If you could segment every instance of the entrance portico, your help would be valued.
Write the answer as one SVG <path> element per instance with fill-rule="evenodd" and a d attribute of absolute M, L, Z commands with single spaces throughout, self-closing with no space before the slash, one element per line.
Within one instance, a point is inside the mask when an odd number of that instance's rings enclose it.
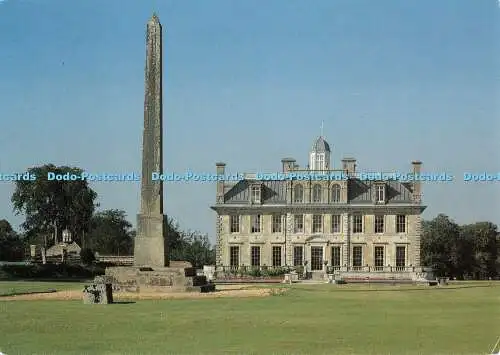
<path fill-rule="evenodd" d="M 324 274 L 326 271 L 328 263 L 328 257 L 327 252 L 329 244 L 329 240 L 321 236 L 314 235 L 306 239 L 305 244 L 305 254 L 304 258 L 307 263 L 307 271 L 315 273 L 319 273 Z"/>

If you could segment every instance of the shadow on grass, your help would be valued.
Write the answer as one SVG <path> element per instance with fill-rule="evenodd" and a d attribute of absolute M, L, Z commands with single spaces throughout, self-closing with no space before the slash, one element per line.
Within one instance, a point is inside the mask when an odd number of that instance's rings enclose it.
<path fill-rule="evenodd" d="M 8 292 L 1 294 L 0 293 L 0 297 L 5 297 L 16 296 L 27 295 L 42 294 L 53 293 L 58 291 L 55 289 L 48 289 L 50 290 L 40 291 L 32 291 Z"/>
<path fill-rule="evenodd" d="M 10 277 L 8 278 L 0 278 L 0 282 L 31 282 L 56 283 L 56 282 L 73 283 L 71 282 L 78 283 L 90 282 L 94 279 L 90 278 L 20 278 Z"/>
<path fill-rule="evenodd" d="M 137 302 L 133 301 L 114 301 L 111 303 L 112 305 L 117 304 L 117 305 L 124 304 L 134 304 Z"/>

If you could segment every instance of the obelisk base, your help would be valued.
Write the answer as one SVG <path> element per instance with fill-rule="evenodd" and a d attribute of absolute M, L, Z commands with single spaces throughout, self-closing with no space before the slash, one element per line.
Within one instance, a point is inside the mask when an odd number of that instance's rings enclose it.
<path fill-rule="evenodd" d="M 137 217 L 137 234 L 135 238 L 134 249 L 134 265 L 137 266 L 144 267 L 161 268 L 170 266 L 165 252 L 164 229 L 163 215 L 145 215 L 139 214 Z"/>

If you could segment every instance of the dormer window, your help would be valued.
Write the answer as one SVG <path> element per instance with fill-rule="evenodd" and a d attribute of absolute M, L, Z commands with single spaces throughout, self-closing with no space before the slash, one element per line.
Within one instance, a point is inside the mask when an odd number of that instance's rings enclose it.
<path fill-rule="evenodd" d="M 385 203 L 386 199 L 385 198 L 385 192 L 386 188 L 384 184 L 376 184 L 375 187 L 375 202 L 378 203 Z"/>
<path fill-rule="evenodd" d="M 252 185 L 251 188 L 251 203 L 256 204 L 260 204 L 261 202 L 261 185 Z"/>

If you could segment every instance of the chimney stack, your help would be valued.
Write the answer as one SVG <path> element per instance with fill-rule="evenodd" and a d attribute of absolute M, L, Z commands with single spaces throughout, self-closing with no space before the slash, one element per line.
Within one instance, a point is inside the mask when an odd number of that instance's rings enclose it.
<path fill-rule="evenodd" d="M 216 186 L 216 203 L 224 203 L 224 186 L 225 182 L 223 180 L 217 179 Z M 217 162 L 219 163 L 216 163 L 216 174 L 219 176 L 224 176 L 225 174 L 225 168 L 226 164 L 221 162 Z"/>
<path fill-rule="evenodd" d="M 296 166 L 296 160 L 292 158 L 284 158 L 281 160 L 282 164 L 282 169 L 283 173 L 286 173 L 294 170 Z"/>
<path fill-rule="evenodd" d="M 356 159 L 352 158 L 343 158 L 342 161 L 342 168 L 347 175 L 350 176 L 354 176 L 354 175 L 356 172 Z"/>
<path fill-rule="evenodd" d="M 421 181 L 414 178 L 413 183 L 413 198 L 415 202 L 420 203 L 421 203 Z M 413 173 L 414 177 L 419 175 L 421 174 L 421 170 L 422 162 L 420 161 L 413 161 L 412 163 L 413 169 Z"/>

